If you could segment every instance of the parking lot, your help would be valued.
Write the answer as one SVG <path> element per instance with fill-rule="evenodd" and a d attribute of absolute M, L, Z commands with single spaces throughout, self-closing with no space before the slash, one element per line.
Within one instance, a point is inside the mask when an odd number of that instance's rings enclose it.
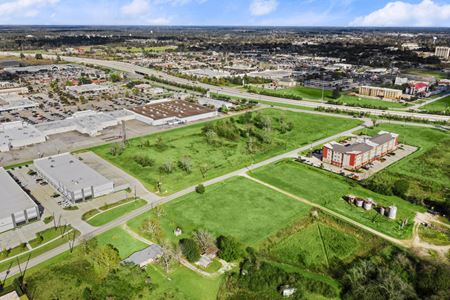
<path fill-rule="evenodd" d="M 368 178 L 380 171 L 411 154 L 415 152 L 418 149 L 416 147 L 408 145 L 399 145 L 399 147 L 396 151 L 385 156 L 380 160 L 373 161 L 373 162 L 363 167 L 356 171 L 352 171 L 339 167 L 330 164 L 324 163 L 321 159 L 321 154 L 319 150 L 311 156 L 313 157 L 300 156 L 299 161 L 306 164 L 319 168 L 354 179 L 360 181 Z"/>

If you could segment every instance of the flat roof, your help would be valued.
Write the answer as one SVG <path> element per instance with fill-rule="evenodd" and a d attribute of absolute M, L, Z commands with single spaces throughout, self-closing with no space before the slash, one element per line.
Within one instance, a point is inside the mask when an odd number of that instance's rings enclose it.
<path fill-rule="evenodd" d="M 45 139 L 45 134 L 44 134 L 31 124 L 23 123 L 20 121 L 14 121 L 16 122 L 11 122 L 0 124 L 0 146 L 7 146 L 15 141 L 28 141 L 32 138 L 36 138 Z"/>
<path fill-rule="evenodd" d="M 187 117 L 209 113 L 216 111 L 200 105 L 182 100 L 174 100 L 172 101 L 163 102 L 152 104 L 148 104 L 141 106 L 136 107 L 130 110 L 136 113 L 155 120 L 159 120 L 169 118 L 174 118 L 174 117 L 182 119 Z"/>
<path fill-rule="evenodd" d="M 69 153 L 65 153 L 59 155 L 47 157 L 45 158 L 34 160 L 34 164 L 38 170 L 44 173 L 53 180 L 62 184 L 68 191 L 77 191 L 83 188 L 87 188 L 93 186 L 99 186 L 112 182 L 85 164 L 76 157 Z"/>
<path fill-rule="evenodd" d="M 66 88 L 67 90 L 79 93 L 91 92 L 104 91 L 110 89 L 110 86 L 106 85 L 90 84 L 83 84 L 85 85 L 75 86 L 67 86 Z"/>
<path fill-rule="evenodd" d="M 33 200 L 27 195 L 8 173 L 5 169 L 0 167 L 0 190 L 3 195 L 7 195 L 9 197 L 0 197 L 0 219 L 6 218 L 11 216 L 11 214 L 31 208 L 35 207 L 37 206 Z"/>

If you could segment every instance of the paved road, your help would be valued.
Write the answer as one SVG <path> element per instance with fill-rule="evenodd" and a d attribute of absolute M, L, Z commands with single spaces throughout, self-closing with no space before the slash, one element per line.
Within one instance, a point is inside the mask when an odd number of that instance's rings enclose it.
<path fill-rule="evenodd" d="M 124 62 L 66 56 L 61 56 L 61 59 L 68 62 L 89 64 L 106 67 L 133 74 L 140 73 L 140 74 L 153 75 L 176 83 L 185 84 L 201 87 L 208 89 L 212 92 L 219 93 L 231 96 L 261 100 L 287 104 L 297 105 L 301 104 L 301 106 L 313 108 L 321 107 L 326 108 L 331 108 L 343 110 L 350 112 L 363 112 L 370 113 L 377 116 L 388 115 L 400 117 L 412 117 L 432 121 L 450 121 L 450 116 L 445 116 L 403 111 L 382 110 L 362 108 L 343 106 L 303 100 L 301 101 L 269 96 L 253 94 L 233 88 L 227 87 L 219 87 L 189 80 L 170 75 L 166 73 Z M 0 52 L 0 54 L 7 55 L 19 56 L 20 54 L 16 52 Z M 46 58 L 51 59 L 56 59 L 56 55 L 42 55 Z M 25 54 L 29 56 L 35 56 L 32 54 Z"/>
<path fill-rule="evenodd" d="M 84 240 L 92 238 L 116 227 L 126 223 L 130 220 L 144 213 L 157 206 L 168 202 L 195 191 L 195 185 L 165 197 L 156 197 L 150 192 L 148 192 L 148 197 L 146 197 L 149 202 L 148 204 L 105 225 L 97 228 L 87 233 L 80 235 L 75 242 L 75 246 L 80 244 Z M 319 145 L 338 139 L 341 137 L 350 135 L 354 131 L 360 130 L 372 124 L 370 120 L 365 120 L 364 124 L 351 129 L 303 146 L 292 151 L 270 158 L 266 160 L 235 171 L 207 181 L 203 183 L 206 186 L 221 182 L 230 178 L 244 174 L 247 172 L 283 159 L 288 158 L 297 157 L 298 153 Z M 64 244 L 30 260 L 27 266 L 30 268 L 65 252 L 70 249 L 69 244 Z M 20 268 L 17 266 L 11 268 L 9 276 L 12 276 L 20 272 Z M 6 272 L 0 272 L 0 278 L 4 278 Z M 341 117 L 348 118 L 348 116 L 339 116 Z"/>

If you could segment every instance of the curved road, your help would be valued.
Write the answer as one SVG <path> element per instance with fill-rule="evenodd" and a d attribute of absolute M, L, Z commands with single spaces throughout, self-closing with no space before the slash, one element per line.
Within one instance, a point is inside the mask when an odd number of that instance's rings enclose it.
<path fill-rule="evenodd" d="M 293 100 L 270 96 L 254 94 L 242 91 L 234 88 L 226 87 L 219 87 L 185 79 L 170 75 L 169 74 L 133 64 L 124 62 L 77 57 L 67 56 L 60 56 L 61 59 L 68 62 L 89 64 L 99 66 L 105 67 L 133 74 L 143 74 L 156 76 L 175 83 L 184 84 L 201 87 L 207 89 L 211 92 L 218 93 L 230 96 L 268 101 L 314 108 L 322 107 L 342 110 L 350 112 L 365 112 L 376 116 L 389 115 L 399 117 L 411 117 L 431 121 L 441 121 L 450 122 L 450 116 L 435 115 L 404 111 L 382 110 L 335 105 L 304 100 Z M 16 52 L 0 52 L 0 54 L 14 56 L 19 56 L 20 54 Z M 56 59 L 56 55 L 49 55 L 47 54 L 42 57 L 49 59 Z M 28 56 L 34 56 L 34 54 L 25 54 Z"/>

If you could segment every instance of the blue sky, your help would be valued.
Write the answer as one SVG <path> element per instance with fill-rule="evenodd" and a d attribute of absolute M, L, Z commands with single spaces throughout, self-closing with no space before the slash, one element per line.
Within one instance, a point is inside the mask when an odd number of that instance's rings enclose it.
<path fill-rule="evenodd" d="M 244 25 L 315 26 L 437 26 L 450 27 L 450 0 L 0 0 L 0 24 L 80 25 L 88 24 L 93 25 Z"/>

